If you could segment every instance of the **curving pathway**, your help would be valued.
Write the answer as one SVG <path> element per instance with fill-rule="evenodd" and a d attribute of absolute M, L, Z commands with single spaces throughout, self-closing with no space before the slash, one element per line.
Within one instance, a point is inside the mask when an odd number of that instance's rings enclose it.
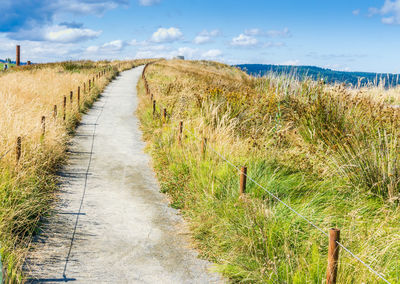
<path fill-rule="evenodd" d="M 219 283 L 223 281 L 218 275 L 209 272 L 210 263 L 199 259 L 195 251 L 190 246 L 183 220 L 176 211 L 168 206 L 165 196 L 161 194 L 153 172 L 149 164 L 151 159 L 144 152 L 145 144 L 142 140 L 138 120 L 134 115 L 138 102 L 136 91 L 136 85 L 142 71 L 143 66 L 124 72 L 106 88 L 100 99 L 83 119 L 69 148 L 69 163 L 60 173 L 61 187 L 54 213 L 46 221 L 41 234 L 35 241 L 24 266 L 25 273 L 29 276 L 31 283 L 58 283 L 62 282 L 85 283 Z"/>

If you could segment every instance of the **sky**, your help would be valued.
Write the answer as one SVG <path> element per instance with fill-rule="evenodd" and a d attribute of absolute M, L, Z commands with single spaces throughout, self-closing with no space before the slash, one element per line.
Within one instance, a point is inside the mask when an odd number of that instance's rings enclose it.
<path fill-rule="evenodd" d="M 21 61 L 45 62 L 86 59 L 96 60 L 109 59 L 127 59 L 184 56 L 188 59 L 200 59 L 220 61 L 229 64 L 255 63 L 259 64 L 310 65 L 346 71 L 361 71 L 391 73 L 400 73 L 400 0 L 337 0 L 333 1 L 307 0 L 140 0 L 0 0 L 0 59 L 10 58 L 15 60 L 15 45 L 21 45 Z"/>

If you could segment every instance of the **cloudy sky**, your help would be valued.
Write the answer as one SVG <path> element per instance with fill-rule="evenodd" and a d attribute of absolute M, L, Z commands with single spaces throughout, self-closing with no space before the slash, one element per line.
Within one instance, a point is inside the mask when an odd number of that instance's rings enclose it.
<path fill-rule="evenodd" d="M 384 72 L 400 73 L 400 0 L 337 0 L 333 1 L 309 0 L 163 0 L 1 0 L 0 31 L 0 60 L 8 57 L 15 58 L 15 44 L 21 44 L 23 61 L 41 62 L 83 59 L 119 59 L 184 56 L 189 59 L 207 59 L 221 61 L 229 64 L 248 63 L 312 65 L 342 70 Z"/>

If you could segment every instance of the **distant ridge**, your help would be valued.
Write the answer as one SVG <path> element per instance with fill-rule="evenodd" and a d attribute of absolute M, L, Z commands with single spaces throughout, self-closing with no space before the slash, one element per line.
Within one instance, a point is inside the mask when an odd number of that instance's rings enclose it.
<path fill-rule="evenodd" d="M 256 76 L 262 76 L 270 72 L 281 74 L 292 74 L 300 79 L 304 79 L 306 77 L 310 77 L 315 80 L 322 79 L 329 83 L 343 83 L 350 84 L 354 86 L 358 85 L 359 82 L 363 86 L 369 83 L 376 85 L 380 83 L 384 83 L 386 87 L 399 85 L 400 74 L 373 73 L 371 72 L 357 72 L 337 71 L 329 69 L 312 66 L 277 65 L 257 64 L 242 64 L 240 65 L 235 65 L 248 73 L 248 74 Z"/>

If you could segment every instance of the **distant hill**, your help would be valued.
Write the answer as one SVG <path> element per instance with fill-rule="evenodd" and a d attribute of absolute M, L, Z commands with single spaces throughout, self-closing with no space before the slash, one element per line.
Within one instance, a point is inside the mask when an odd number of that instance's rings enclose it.
<path fill-rule="evenodd" d="M 310 77 L 315 80 L 322 79 L 329 83 L 343 83 L 357 85 L 360 79 L 361 85 L 371 83 L 375 84 L 383 82 L 386 87 L 399 85 L 399 74 L 369 73 L 371 72 L 352 72 L 338 71 L 312 66 L 275 65 L 255 64 L 242 64 L 240 65 L 235 65 L 248 73 L 255 76 L 262 76 L 270 72 L 281 74 L 291 74 L 303 80 L 306 77 Z"/>

